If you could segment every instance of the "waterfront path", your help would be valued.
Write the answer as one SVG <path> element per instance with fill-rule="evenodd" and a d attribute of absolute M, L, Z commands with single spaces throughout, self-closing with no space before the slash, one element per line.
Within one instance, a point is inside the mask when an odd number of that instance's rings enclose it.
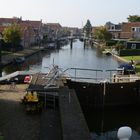
<path fill-rule="evenodd" d="M 60 114 L 62 129 L 63 140 L 91 140 L 91 139 L 88 127 L 87 125 L 82 111 L 78 99 L 74 90 L 70 90 L 67 88 L 61 88 L 59 92 L 59 100 Z"/>
<path fill-rule="evenodd" d="M 26 85 L 17 85 L 17 90 L 11 90 L 9 89 L 9 85 L 0 85 L 0 125 L 0 133 L 4 136 L 4 140 L 39 140 L 39 133 L 38 129 L 40 128 L 40 115 L 29 116 L 29 115 L 27 116 L 24 110 L 23 105 L 20 104 L 20 99 L 24 96 Z"/>
<path fill-rule="evenodd" d="M 117 57 L 117 61 L 118 60 L 125 63 L 129 63 L 131 62 L 117 55 L 113 54 L 112 54 L 116 59 Z"/>
<path fill-rule="evenodd" d="M 40 47 L 36 46 L 36 47 L 25 48 L 24 50 L 9 54 L 5 55 L 2 55 L 2 59 L 1 57 L 2 62 L 1 62 L 3 66 L 5 66 L 11 63 L 12 63 L 13 59 L 14 59 L 18 57 L 22 57 L 26 58 L 44 49 L 44 47 Z"/>
<path fill-rule="evenodd" d="M 29 85 L 22 84 L 20 85 L 16 85 L 16 89 L 10 89 L 10 85 L 0 85 L 0 114 L 1 112 L 0 119 L 0 133 L 4 138 L 4 140 L 61 140 L 61 126 L 59 118 L 59 111 L 50 109 L 45 110 L 40 114 L 30 114 L 30 115 L 25 113 L 25 109 L 23 105 L 21 104 L 21 100 L 25 94 L 26 89 Z"/>

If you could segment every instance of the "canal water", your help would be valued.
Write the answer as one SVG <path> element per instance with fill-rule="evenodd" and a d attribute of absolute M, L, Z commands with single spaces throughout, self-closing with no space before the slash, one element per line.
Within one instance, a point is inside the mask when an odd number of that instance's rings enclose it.
<path fill-rule="evenodd" d="M 106 79 L 110 77 L 110 73 L 106 72 L 106 70 L 115 69 L 117 68 L 120 63 L 112 56 L 108 56 L 104 55 L 97 49 L 93 47 L 86 47 L 84 48 L 83 42 L 81 42 L 77 40 L 77 41 L 73 43 L 73 47 L 71 49 L 70 45 L 67 45 L 58 50 L 54 50 L 50 51 L 46 50 L 32 56 L 23 64 L 21 65 L 13 65 L 6 67 L 1 71 L 3 71 L 3 75 L 10 73 L 17 70 L 26 70 L 24 69 L 40 72 L 47 72 L 49 67 L 53 64 L 55 64 L 59 66 L 61 71 L 64 71 L 69 68 L 79 68 L 90 69 L 99 70 L 98 72 L 94 71 L 87 71 L 79 70 L 75 71 L 75 69 L 70 69 L 66 71 L 71 77 L 86 77 L 90 79 L 92 77 L 93 79 L 91 80 L 95 80 L 98 76 L 99 80 Z M 117 137 L 117 131 L 119 127 L 124 126 L 130 126 L 133 130 L 133 136 L 131 140 L 140 140 L 140 135 L 139 137 L 140 129 L 140 113 L 139 108 L 133 107 L 127 108 L 129 107 L 125 108 L 117 109 L 103 110 L 99 110 L 85 111 L 85 115 L 91 134 L 93 140 L 118 140 Z M 87 80 L 83 78 L 82 80 Z"/>
<path fill-rule="evenodd" d="M 98 80 L 101 81 L 101 80 L 106 78 L 110 78 L 110 73 L 108 72 L 106 72 L 106 70 L 115 69 L 118 67 L 119 63 L 114 57 L 110 56 L 103 55 L 100 50 L 97 49 L 93 47 L 85 47 L 84 49 L 84 44 L 78 40 L 73 43 L 73 47 L 71 49 L 70 45 L 67 45 L 58 50 L 52 51 L 46 51 L 48 50 L 39 53 L 39 54 L 34 55 L 27 60 L 24 64 L 20 65 L 9 66 L 4 69 L 3 70 L 3 75 L 7 73 L 10 73 L 18 69 L 29 69 L 35 71 L 43 72 L 47 72 L 49 67 L 54 63 L 54 64 L 59 66 L 61 69 L 61 71 L 65 71 L 67 69 L 66 73 L 70 75 L 72 77 L 77 77 L 84 78 L 81 80 L 83 80 L 88 77 L 88 81 L 91 77 L 92 79 L 92 83 L 98 76 Z M 75 69 L 69 69 L 67 68 L 76 68 L 93 69 L 91 70 L 85 71 L 80 69 L 75 71 Z"/>

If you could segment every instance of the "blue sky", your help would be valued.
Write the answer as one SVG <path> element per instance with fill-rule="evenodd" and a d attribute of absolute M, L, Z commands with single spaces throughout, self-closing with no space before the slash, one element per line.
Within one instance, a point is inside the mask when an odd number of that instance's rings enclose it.
<path fill-rule="evenodd" d="M 108 21 L 115 23 L 123 22 L 127 21 L 127 17 L 130 15 L 140 15 L 140 0 L 0 0 L 0 6 L 1 4 L 0 13 L 0 17 L 18 17 L 23 16 L 21 17 L 25 20 L 38 20 L 42 19 L 43 23 L 52 22 L 59 22 L 62 26 L 81 27 L 86 23 L 87 19 L 91 20 L 90 21 L 93 26 L 103 25 Z"/>

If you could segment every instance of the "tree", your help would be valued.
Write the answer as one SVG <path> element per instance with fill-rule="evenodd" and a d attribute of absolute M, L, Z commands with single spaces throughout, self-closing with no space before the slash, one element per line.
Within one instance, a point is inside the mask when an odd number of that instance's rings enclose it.
<path fill-rule="evenodd" d="M 130 22 L 140 22 L 140 16 L 136 15 L 128 15 L 130 16 L 126 19 Z"/>
<path fill-rule="evenodd" d="M 94 32 L 93 33 L 93 37 L 99 41 L 103 43 L 105 43 L 107 41 L 111 40 L 112 36 L 112 34 L 108 31 L 107 30 L 104 26 L 99 26 L 101 27 L 96 28 Z"/>
<path fill-rule="evenodd" d="M 122 42 L 118 41 L 115 46 L 116 50 L 118 51 L 125 48 L 124 42 L 123 44 Z"/>
<path fill-rule="evenodd" d="M 85 35 L 86 33 L 86 37 L 90 37 L 92 32 L 92 26 L 89 19 L 88 21 L 87 19 L 87 22 L 83 29 L 84 29 Z"/>
<path fill-rule="evenodd" d="M 48 39 L 48 38 L 47 34 L 43 36 L 43 38 L 42 43 L 45 44 L 47 43 Z"/>
<path fill-rule="evenodd" d="M 7 43 L 11 44 L 13 49 L 15 50 L 20 44 L 21 40 L 21 31 L 20 27 L 16 24 L 12 24 L 12 25 L 4 29 L 3 34 L 2 32 L 3 36 L 3 39 L 5 43 Z"/>

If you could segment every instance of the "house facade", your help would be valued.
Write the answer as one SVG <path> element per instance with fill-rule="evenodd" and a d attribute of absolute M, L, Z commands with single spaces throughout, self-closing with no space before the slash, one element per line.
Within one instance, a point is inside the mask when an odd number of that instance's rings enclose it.
<path fill-rule="evenodd" d="M 19 25 L 21 29 L 21 36 L 22 34 L 21 39 L 22 39 L 21 44 L 24 47 L 29 47 L 33 45 L 33 44 L 37 44 L 39 40 L 41 40 L 43 35 L 42 34 L 42 20 L 38 21 L 32 21 L 26 20 L 22 20 L 22 17 L 18 18 L 16 17 L 14 18 L 0 18 L 0 32 L 2 35 L 3 30 L 9 26 L 10 26 L 15 23 Z"/>
<path fill-rule="evenodd" d="M 135 39 L 140 39 L 140 22 L 123 22 L 122 25 L 122 31 L 120 35 L 120 38 L 125 39 L 132 39 L 130 38 Z"/>
<path fill-rule="evenodd" d="M 122 31 L 122 24 L 116 24 L 109 22 L 108 21 L 105 25 L 106 29 L 112 34 L 112 38 L 115 39 L 119 39 L 120 37 L 120 35 Z"/>
<path fill-rule="evenodd" d="M 46 35 L 47 35 L 48 40 L 53 41 L 58 38 L 62 36 L 61 35 L 63 31 L 63 30 L 62 26 L 58 23 L 46 23 L 48 24 L 44 24 L 43 27 L 43 34 Z"/>

